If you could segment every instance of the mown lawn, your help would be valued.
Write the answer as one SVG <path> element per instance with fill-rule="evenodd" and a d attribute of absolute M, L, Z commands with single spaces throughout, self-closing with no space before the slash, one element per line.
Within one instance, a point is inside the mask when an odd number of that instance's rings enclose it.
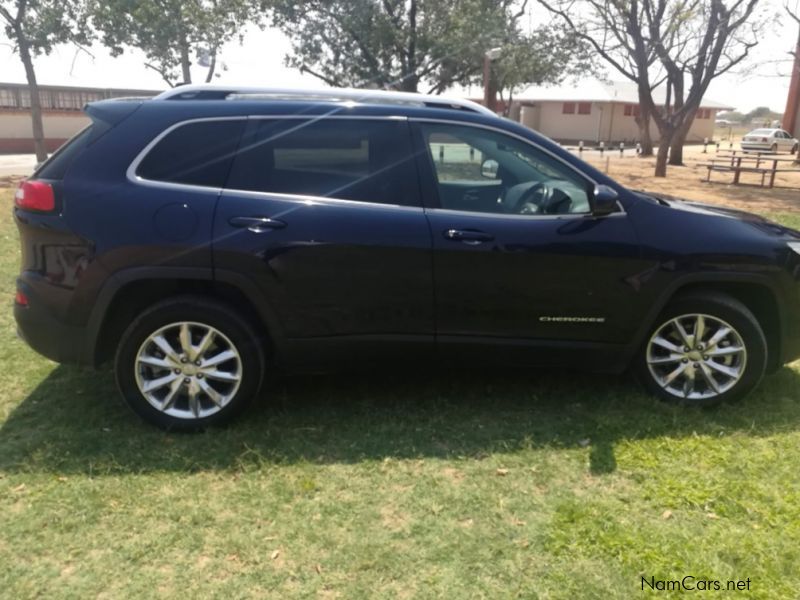
<path fill-rule="evenodd" d="M 750 592 L 738 592 L 742 598 L 797 598 L 800 582 L 800 367 L 784 368 L 742 404 L 716 411 L 678 410 L 651 400 L 628 378 L 540 372 L 466 372 L 347 375 L 288 380 L 232 427 L 196 435 L 166 434 L 142 424 L 119 402 L 111 374 L 58 366 L 36 355 L 16 338 L 9 302 L 0 316 L 0 596 L 5 597 L 318 597 L 329 598 L 629 598 L 643 595 L 641 577 L 750 580 Z M 18 240 L 10 215 L 11 193 L 0 190 L 0 295 L 11 301 L 18 260 Z M 799 227 L 799 217 L 777 216 Z"/>

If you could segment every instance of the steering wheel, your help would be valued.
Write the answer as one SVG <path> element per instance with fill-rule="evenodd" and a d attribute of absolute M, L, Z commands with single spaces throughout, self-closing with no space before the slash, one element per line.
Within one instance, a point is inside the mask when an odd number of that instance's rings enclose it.
<path fill-rule="evenodd" d="M 557 186 L 558 180 L 539 181 L 527 182 L 513 186 L 504 192 L 499 201 L 506 213 L 515 214 L 569 214 L 572 203 L 571 197 Z"/>

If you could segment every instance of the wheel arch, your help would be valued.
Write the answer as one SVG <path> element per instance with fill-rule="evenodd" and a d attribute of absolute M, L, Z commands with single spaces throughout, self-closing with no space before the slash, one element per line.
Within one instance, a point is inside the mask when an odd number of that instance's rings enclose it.
<path fill-rule="evenodd" d="M 196 295 L 217 300 L 234 307 L 257 328 L 257 335 L 264 340 L 268 358 L 273 360 L 280 354 L 283 347 L 281 331 L 277 319 L 263 296 L 249 279 L 236 273 L 225 273 L 220 277 L 214 278 L 210 269 L 163 268 L 136 268 L 114 274 L 98 296 L 98 300 L 89 320 L 88 354 L 94 365 L 100 365 L 112 358 L 118 341 L 123 332 L 136 316 L 149 306 L 169 298 L 186 295 Z"/>
<path fill-rule="evenodd" d="M 726 294 L 742 303 L 753 313 L 760 325 L 767 340 L 768 354 L 767 372 L 774 372 L 782 366 L 783 347 L 782 326 L 785 321 L 785 315 L 779 294 L 769 279 L 757 275 L 745 274 L 715 274 L 711 276 L 696 275 L 681 279 L 673 284 L 662 296 L 661 301 L 656 304 L 643 322 L 631 351 L 631 359 L 644 342 L 649 331 L 655 326 L 660 314 L 677 297 L 706 292 Z"/>

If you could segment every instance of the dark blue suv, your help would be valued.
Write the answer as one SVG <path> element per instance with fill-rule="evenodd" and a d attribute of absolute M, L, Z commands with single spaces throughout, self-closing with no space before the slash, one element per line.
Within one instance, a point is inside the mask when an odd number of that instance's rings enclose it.
<path fill-rule="evenodd" d="M 119 387 L 127 403 L 143 418 L 166 428 L 196 428 L 229 419 L 258 394 L 266 374 L 414 360 L 525 366 L 564 366 L 614 373 L 632 366 L 648 388 L 663 399 L 702 406 L 741 398 L 767 374 L 800 356 L 800 233 L 752 215 L 629 191 L 542 136 L 471 103 L 412 94 L 343 90 L 310 92 L 194 86 L 175 89 L 151 100 L 117 100 L 94 103 L 85 108 L 93 123 L 45 163 L 17 191 L 15 212 L 23 248 L 15 311 L 20 333 L 34 349 L 55 361 L 96 365 L 113 358 Z"/>

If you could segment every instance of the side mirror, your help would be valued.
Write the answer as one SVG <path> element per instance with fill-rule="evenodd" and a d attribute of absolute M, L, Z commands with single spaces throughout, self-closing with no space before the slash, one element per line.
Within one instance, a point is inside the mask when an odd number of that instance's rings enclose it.
<path fill-rule="evenodd" d="M 499 169 L 499 164 L 496 160 L 490 159 L 486 159 L 481 165 L 480 171 L 482 177 L 489 179 L 496 179 Z"/>
<path fill-rule="evenodd" d="M 606 185 L 595 185 L 593 193 L 592 214 L 595 216 L 605 216 L 613 213 L 618 212 L 618 202 L 619 194 L 612 188 Z"/>

